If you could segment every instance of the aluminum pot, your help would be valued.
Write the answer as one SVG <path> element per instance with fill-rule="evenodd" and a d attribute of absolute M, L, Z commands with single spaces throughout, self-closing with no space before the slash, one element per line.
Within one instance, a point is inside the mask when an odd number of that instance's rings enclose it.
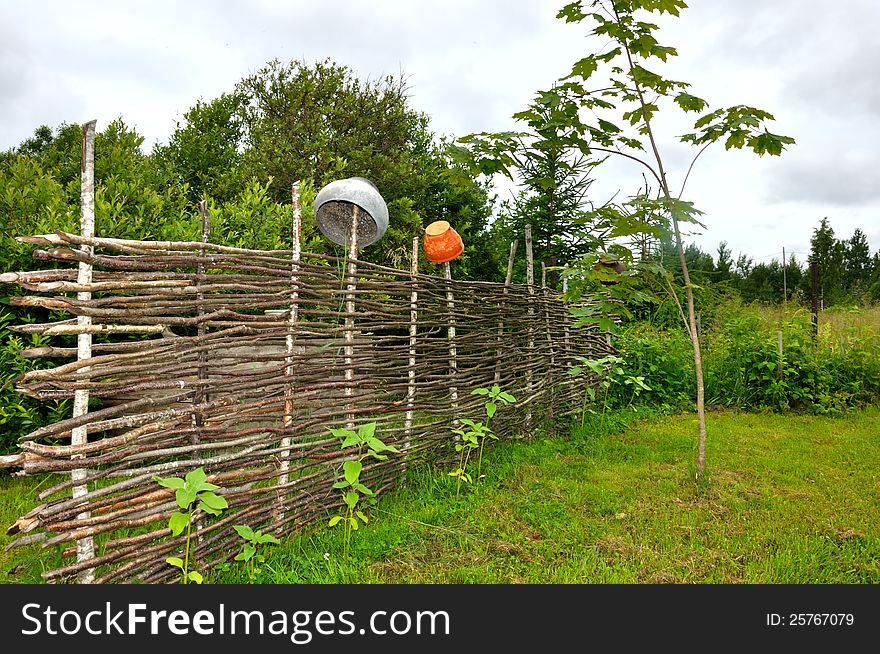
<path fill-rule="evenodd" d="M 389 221 L 387 206 L 375 185 L 367 179 L 360 177 L 353 177 L 332 182 L 321 189 L 315 199 L 314 206 L 317 225 L 322 234 L 333 242 L 342 245 L 347 245 L 351 233 L 353 210 L 354 205 L 360 208 L 357 230 L 357 247 L 365 247 L 381 239 L 387 229 Z"/>
<path fill-rule="evenodd" d="M 425 227 L 424 250 L 429 261 L 436 263 L 442 263 L 450 261 L 462 254 L 464 250 L 463 242 L 460 236 L 450 225 L 447 221 L 436 221 Z"/>

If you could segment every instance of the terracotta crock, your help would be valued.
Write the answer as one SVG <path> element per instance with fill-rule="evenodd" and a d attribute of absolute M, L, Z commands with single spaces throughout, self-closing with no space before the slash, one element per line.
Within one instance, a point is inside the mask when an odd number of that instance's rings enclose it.
<path fill-rule="evenodd" d="M 442 263 L 450 261 L 462 254 L 464 250 L 464 245 L 460 236 L 450 225 L 447 221 L 436 221 L 425 227 L 424 250 L 429 261 L 436 263 Z"/>
<path fill-rule="evenodd" d="M 621 262 L 613 259 L 609 259 L 602 257 L 597 262 L 592 268 L 597 271 L 604 270 L 618 274 L 622 273 L 626 270 L 626 266 Z M 599 282 L 603 285 L 608 286 L 616 284 L 618 282 L 613 279 L 610 279 Z"/>

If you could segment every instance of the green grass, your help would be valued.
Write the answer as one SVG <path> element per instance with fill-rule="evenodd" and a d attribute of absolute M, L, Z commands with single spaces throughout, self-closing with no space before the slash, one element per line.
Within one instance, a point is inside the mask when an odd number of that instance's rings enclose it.
<path fill-rule="evenodd" d="M 326 528 L 293 540 L 273 551 L 257 581 L 264 583 L 662 583 L 880 583 L 880 479 L 880 438 L 876 427 L 880 410 L 870 409 L 839 418 L 713 412 L 709 418 L 709 479 L 704 491 L 695 490 L 691 474 L 697 420 L 691 416 L 666 417 L 634 425 L 624 432 L 596 435 L 590 424 L 570 437 L 500 444 L 488 459 L 488 478 L 472 492 L 455 499 L 454 483 L 438 471 L 419 471 L 408 488 L 384 499 L 374 512 L 374 524 L 354 534 L 351 556 L 343 558 L 339 534 Z M 244 580 L 235 569 L 214 578 L 220 583 Z"/>
<path fill-rule="evenodd" d="M 485 480 L 455 498 L 455 483 L 444 470 L 414 469 L 405 488 L 384 498 L 372 511 L 371 525 L 353 534 L 350 557 L 342 556 L 342 531 L 322 527 L 271 548 L 256 582 L 264 583 L 876 583 L 880 582 L 880 457 L 879 408 L 830 417 L 723 412 L 709 414 L 708 483 L 696 491 L 692 478 L 697 420 L 691 415 L 655 418 L 623 428 L 619 414 L 606 421 L 612 433 L 598 434 L 597 423 L 575 428 L 570 437 L 499 443 L 484 462 Z M 32 504 L 32 493 L 20 480 L 0 479 L 0 514 L 7 525 Z M 214 583 L 247 582 L 243 566 L 234 563 L 227 572 L 214 571 L 208 579 Z M 5 580 L 19 582 L 39 568 L 31 562 L 26 571 Z M 14 562 L 8 555 L 0 555 L 4 571 Z"/>
<path fill-rule="evenodd" d="M 20 517 L 24 515 L 40 503 L 37 497 L 40 492 L 63 479 L 56 475 L 46 475 L 39 478 L 22 478 L 4 475 L 0 477 L 0 583 L 40 583 L 43 570 L 55 567 L 60 564 L 58 548 L 43 550 L 36 546 L 28 546 L 5 552 L 6 545 L 15 539 L 6 535 L 6 530 Z"/>

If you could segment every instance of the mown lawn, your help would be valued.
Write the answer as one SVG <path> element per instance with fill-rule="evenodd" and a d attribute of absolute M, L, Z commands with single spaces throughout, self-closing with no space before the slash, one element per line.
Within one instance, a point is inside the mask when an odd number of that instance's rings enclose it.
<path fill-rule="evenodd" d="M 482 485 L 455 498 L 454 483 L 438 471 L 421 471 L 409 488 L 383 500 L 373 513 L 375 520 L 367 529 L 354 534 L 349 559 L 343 558 L 340 534 L 329 528 L 275 548 L 257 580 L 264 583 L 336 582 L 450 583 L 879 583 L 880 575 L 880 409 L 871 409 L 836 418 L 728 413 L 711 413 L 708 453 L 711 477 L 706 488 L 697 491 L 690 477 L 697 421 L 691 416 L 666 417 L 638 423 L 621 433 L 596 435 L 596 428 L 575 429 L 571 437 L 502 444 L 492 452 Z M 235 567 L 214 581 L 242 581 L 247 578 Z"/>
<path fill-rule="evenodd" d="M 575 428 L 570 436 L 499 444 L 483 463 L 486 479 L 456 496 L 454 481 L 443 470 L 415 469 L 406 488 L 384 498 L 372 511 L 371 525 L 353 534 L 350 555 L 343 557 L 342 530 L 324 528 L 273 547 L 254 581 L 265 583 L 879 583 L 880 574 L 880 409 L 874 408 L 835 418 L 726 412 L 709 414 L 709 483 L 698 491 L 692 482 L 696 421 L 691 415 L 634 421 L 624 430 L 619 416 L 610 417 L 602 434 L 597 423 Z M 9 525 L 35 493 L 21 480 L 0 479 L 0 517 Z M 216 584 L 249 581 L 243 567 L 234 563 L 228 571 L 214 571 L 208 579 Z M 8 582 L 31 580 L 41 566 L 32 560 L 19 573 L 3 577 Z M 19 563 L 12 553 L 0 555 L 2 572 Z"/>

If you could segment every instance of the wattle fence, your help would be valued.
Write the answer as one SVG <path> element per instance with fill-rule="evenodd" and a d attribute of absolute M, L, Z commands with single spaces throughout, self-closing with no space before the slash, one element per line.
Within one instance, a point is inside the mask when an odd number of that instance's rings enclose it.
<path fill-rule="evenodd" d="M 230 506 L 219 517 L 203 516 L 193 542 L 193 555 L 202 571 L 235 555 L 241 547 L 233 526 L 244 524 L 282 536 L 322 521 L 343 503 L 333 484 L 340 478 L 342 463 L 353 456 L 328 429 L 376 421 L 378 437 L 402 452 L 384 461 L 367 461 L 360 479 L 379 494 L 397 483 L 410 465 L 452 456 L 452 429 L 460 418 L 482 418 L 482 400 L 470 391 L 496 384 L 519 400 L 499 411 L 494 430 L 502 437 L 522 437 L 579 407 L 584 382 L 567 374 L 577 356 L 600 357 L 611 350 L 601 332 L 573 328 L 568 309 L 555 292 L 542 286 L 464 281 L 388 268 L 361 261 L 300 252 L 247 250 L 205 243 L 129 241 L 59 233 L 22 239 L 38 246 L 34 257 L 53 262 L 75 262 L 80 266 L 2 275 L 31 293 L 13 302 L 67 313 L 75 318 L 15 327 L 18 331 L 90 341 L 89 352 L 69 344 L 27 350 L 24 356 L 52 358 L 57 367 L 31 371 L 17 381 L 19 391 L 39 399 L 75 398 L 80 403 L 74 417 L 39 429 L 20 439 L 20 453 L 2 458 L 2 465 L 29 475 L 56 474 L 37 505 L 9 529 L 18 538 L 9 545 L 62 546 L 63 564 L 44 573 L 46 581 L 78 578 L 82 582 L 166 582 L 177 578 L 165 559 L 181 553 L 184 536 L 172 537 L 166 521 L 176 509 L 173 491 L 158 486 L 153 476 L 178 476 L 202 466 Z"/>

